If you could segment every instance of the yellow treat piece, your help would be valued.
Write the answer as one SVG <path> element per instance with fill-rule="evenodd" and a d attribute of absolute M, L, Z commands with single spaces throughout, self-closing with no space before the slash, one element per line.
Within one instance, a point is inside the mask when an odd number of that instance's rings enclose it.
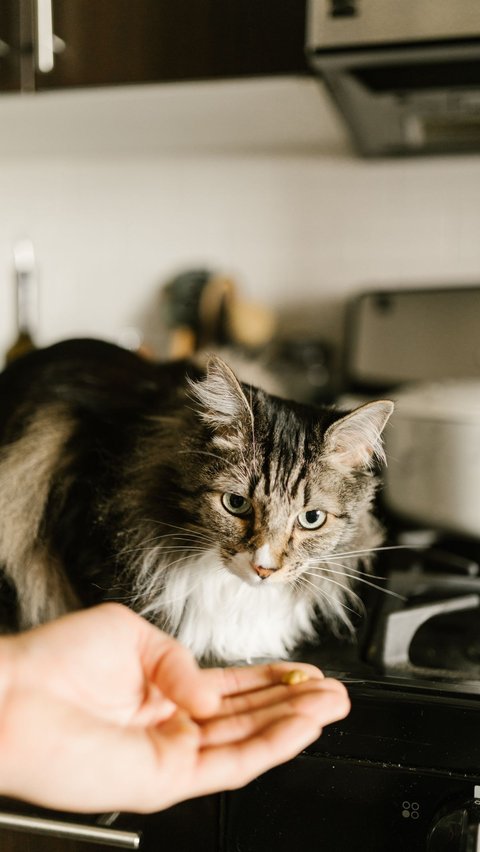
<path fill-rule="evenodd" d="M 281 678 L 281 682 L 290 685 L 301 683 L 306 681 L 309 679 L 308 675 L 305 671 L 301 670 L 291 670 L 283 674 Z"/>

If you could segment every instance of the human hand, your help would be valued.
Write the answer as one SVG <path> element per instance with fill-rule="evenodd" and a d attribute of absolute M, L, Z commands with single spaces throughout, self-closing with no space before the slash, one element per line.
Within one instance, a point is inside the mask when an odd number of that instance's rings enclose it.
<path fill-rule="evenodd" d="M 176 641 L 121 605 L 105 604 L 63 618 L 14 637 L 0 638 L 0 792 L 50 807 L 84 812 L 119 810 L 146 812 L 163 809 L 181 800 L 242 785 L 273 766 L 291 758 L 319 736 L 323 726 L 346 715 L 350 706 L 342 684 L 325 678 L 315 666 L 294 664 L 308 673 L 310 680 L 292 686 L 281 683 L 282 674 L 293 668 L 291 663 L 224 669 L 199 669 L 189 652 Z"/>

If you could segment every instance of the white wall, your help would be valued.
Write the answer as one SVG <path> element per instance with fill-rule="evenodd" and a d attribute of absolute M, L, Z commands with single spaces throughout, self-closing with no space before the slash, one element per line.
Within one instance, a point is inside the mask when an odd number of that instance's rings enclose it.
<path fill-rule="evenodd" d="M 191 146 L 175 154 L 175 144 L 155 149 L 84 144 L 49 149 L 44 139 L 40 155 L 36 150 L 34 129 L 28 144 L 17 144 L 7 132 L 8 111 L 0 109 L 0 353 L 10 343 L 13 332 L 12 244 L 18 236 L 29 235 L 35 243 L 41 288 L 40 339 L 44 344 L 61 337 L 83 334 L 115 337 L 127 326 L 139 326 L 152 336 L 157 326 L 159 293 L 163 282 L 177 272 L 200 264 L 234 274 L 244 295 L 284 309 L 293 320 L 303 310 L 310 325 L 329 340 L 339 339 L 345 297 L 361 289 L 427 284 L 480 283 L 480 157 L 398 160 L 364 162 L 351 156 L 340 131 L 336 148 L 331 133 L 326 145 L 268 144 L 239 148 L 226 145 L 212 154 L 215 145 Z M 127 109 L 124 120 L 131 130 Z M 288 112 L 281 120 L 289 125 Z M 23 126 L 18 123 L 17 141 Z"/>

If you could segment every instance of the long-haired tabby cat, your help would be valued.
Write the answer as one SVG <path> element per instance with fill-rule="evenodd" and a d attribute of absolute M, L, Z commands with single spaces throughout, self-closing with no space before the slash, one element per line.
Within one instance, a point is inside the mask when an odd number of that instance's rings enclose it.
<path fill-rule="evenodd" d="M 347 414 L 285 401 L 238 381 L 229 366 L 214 356 L 203 373 L 184 363 L 153 364 L 111 344 L 89 340 L 67 341 L 20 358 L 0 375 L 0 572 L 6 630 L 23 629 L 68 611 L 107 599 L 123 601 L 181 639 L 201 660 L 227 660 L 286 655 L 301 641 L 315 637 L 317 619 L 331 625 L 347 618 L 349 595 L 365 552 L 381 543 L 380 530 L 371 510 L 375 486 L 371 460 L 382 456 L 381 433 L 394 405 L 381 399 Z"/>

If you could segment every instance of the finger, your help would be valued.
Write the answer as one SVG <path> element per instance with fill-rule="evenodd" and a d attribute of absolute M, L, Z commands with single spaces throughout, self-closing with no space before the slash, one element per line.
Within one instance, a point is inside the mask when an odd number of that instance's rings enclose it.
<path fill-rule="evenodd" d="M 208 717 L 219 710 L 219 694 L 215 684 L 204 678 L 204 672 L 200 670 L 191 653 L 176 640 L 146 622 L 142 638 L 142 657 L 146 675 L 165 697 L 197 718 Z"/>
<path fill-rule="evenodd" d="M 197 765 L 199 786 L 203 788 L 203 794 L 220 789 L 233 789 L 242 786 L 269 769 L 292 758 L 314 741 L 321 734 L 321 725 L 314 719 L 294 714 L 289 714 L 274 721 L 261 731 L 246 739 L 236 743 L 216 746 L 202 750 Z"/>
<path fill-rule="evenodd" d="M 323 726 L 338 717 L 338 713 L 345 702 L 345 691 L 341 684 L 338 690 L 336 682 L 325 681 L 316 683 L 312 681 L 310 689 L 289 689 L 287 694 L 283 693 L 283 700 L 275 700 L 270 704 L 248 709 L 244 712 L 213 719 L 201 724 L 201 747 L 216 746 L 248 739 L 274 722 L 289 714 L 297 714 L 314 720 L 318 726 Z"/>
<path fill-rule="evenodd" d="M 304 682 L 291 685 L 283 683 L 225 697 L 221 701 L 220 709 L 217 716 L 222 717 L 243 713 L 285 701 L 289 697 L 306 694 L 314 690 L 321 689 L 331 683 L 335 685 L 339 682 L 321 678 L 312 678 Z"/>
<path fill-rule="evenodd" d="M 205 681 L 211 685 L 223 696 L 231 696 L 260 689 L 281 683 L 282 675 L 293 669 L 304 670 L 310 679 L 323 679 L 323 673 L 315 666 L 307 663 L 279 661 L 274 663 L 251 666 L 221 668 L 204 670 L 203 674 Z"/>

